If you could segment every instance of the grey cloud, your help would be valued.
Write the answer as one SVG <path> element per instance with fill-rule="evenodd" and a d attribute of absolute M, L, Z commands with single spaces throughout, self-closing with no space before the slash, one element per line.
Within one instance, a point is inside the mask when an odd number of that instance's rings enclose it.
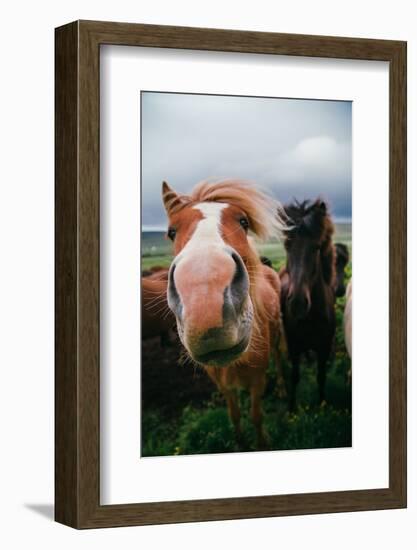
<path fill-rule="evenodd" d="M 351 102 L 175 94 L 146 92 L 142 96 L 142 168 L 143 226 L 164 226 L 166 222 L 160 194 L 162 180 L 166 180 L 179 191 L 187 192 L 200 180 L 215 177 L 236 177 L 253 180 L 265 187 L 278 199 L 285 202 L 294 197 L 300 199 L 322 196 L 328 201 L 335 217 L 351 217 Z"/>

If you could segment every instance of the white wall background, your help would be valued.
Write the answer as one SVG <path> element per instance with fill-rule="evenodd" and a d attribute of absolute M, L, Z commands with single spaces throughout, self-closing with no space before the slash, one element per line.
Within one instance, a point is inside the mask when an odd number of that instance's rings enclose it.
<path fill-rule="evenodd" d="M 1 198 L 0 203 L 0 351 L 1 355 L 0 410 L 1 435 L 0 456 L 0 544 L 8 550 L 30 546 L 48 548 L 109 548 L 158 547 L 181 548 L 222 548 L 229 544 L 243 548 L 263 547 L 346 549 L 368 545 L 380 549 L 397 547 L 403 550 L 415 548 L 417 539 L 417 354 L 417 291 L 413 281 L 417 280 L 417 191 L 416 187 L 417 111 L 417 18 L 411 1 L 403 0 L 374 2 L 370 0 L 339 2 L 323 0 L 274 1 L 214 0 L 207 2 L 168 1 L 78 0 L 55 2 L 32 2 L 15 0 L 1 6 L 0 125 L 1 154 L 0 167 Z M 406 510 L 149 527 L 77 532 L 52 522 L 53 482 L 53 264 L 54 78 L 54 27 L 79 18 L 134 22 L 397 39 L 408 40 L 409 156 L 409 341 L 409 506 Z"/>

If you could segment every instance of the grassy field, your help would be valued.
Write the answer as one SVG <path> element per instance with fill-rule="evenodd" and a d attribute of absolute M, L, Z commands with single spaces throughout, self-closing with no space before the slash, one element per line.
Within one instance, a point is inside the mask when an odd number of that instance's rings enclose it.
<path fill-rule="evenodd" d="M 228 418 L 224 399 L 202 370 L 195 371 L 188 365 L 179 366 L 176 351 L 172 349 L 163 350 L 156 341 L 143 342 L 142 385 L 142 456 L 154 456 L 231 452 L 242 451 L 236 445 L 232 426 Z M 263 399 L 264 423 L 268 436 L 269 448 L 275 450 L 336 447 L 351 446 L 351 386 L 347 381 L 347 373 L 350 367 L 350 360 L 344 347 L 343 326 L 344 297 L 336 303 L 337 327 L 334 355 L 328 369 L 326 392 L 327 402 L 319 407 L 315 365 L 304 362 L 301 367 L 301 379 L 298 392 L 298 410 L 292 414 L 288 413 L 286 400 L 277 399 L 275 383 L 275 367 L 271 364 L 268 373 L 268 383 Z M 169 266 L 171 259 L 170 242 L 165 240 L 163 233 L 144 233 L 142 237 L 142 270 L 157 265 Z M 254 432 L 249 413 L 249 395 L 242 391 L 240 397 L 245 451 L 254 450 Z M 283 246 L 277 242 L 269 242 L 259 246 L 259 252 L 271 259 L 276 270 L 285 262 Z M 351 224 L 337 224 L 335 242 L 342 242 L 351 247 Z M 284 373 L 289 380 L 290 366 L 284 357 Z M 346 269 L 347 278 L 351 277 L 351 264 Z"/>

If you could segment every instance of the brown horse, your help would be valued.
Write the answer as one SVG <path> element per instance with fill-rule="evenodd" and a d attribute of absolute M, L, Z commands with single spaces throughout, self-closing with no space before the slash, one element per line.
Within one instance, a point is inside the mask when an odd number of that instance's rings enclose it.
<path fill-rule="evenodd" d="M 142 277 L 148 277 L 158 273 L 167 273 L 168 271 L 169 270 L 165 267 L 161 266 L 156 265 L 158 266 L 153 266 L 148 269 L 143 270 L 142 273 Z"/>
<path fill-rule="evenodd" d="M 300 360 L 302 355 L 312 351 L 316 353 L 318 366 L 317 375 L 320 404 L 325 398 L 325 383 L 327 363 L 332 350 L 335 332 L 335 252 L 332 238 L 334 227 L 325 203 L 319 199 L 314 202 L 297 202 L 285 207 L 289 226 L 284 240 L 287 256 L 286 266 L 280 272 L 282 287 L 281 304 L 289 358 L 292 364 L 290 400 L 289 404 L 290 410 L 294 410 L 296 403 L 296 390 L 299 379 Z"/>
<path fill-rule="evenodd" d="M 162 189 L 163 200 L 169 220 L 168 236 L 173 242 L 175 257 L 170 267 L 168 287 L 168 303 L 176 318 L 179 336 L 190 358 L 203 367 L 225 397 L 231 419 L 234 425 L 238 442 L 241 442 L 240 416 L 237 389 L 244 388 L 251 393 L 251 415 L 255 426 L 258 447 L 263 448 L 266 442 L 262 424 L 261 400 L 266 384 L 266 372 L 271 354 L 277 357 L 280 333 L 280 283 L 278 275 L 271 268 L 263 266 L 248 234 L 249 230 L 261 239 L 280 232 L 282 223 L 276 214 L 277 203 L 250 184 L 239 181 L 226 180 L 215 183 L 204 182 L 197 185 L 188 196 L 177 194 L 164 181 Z"/>

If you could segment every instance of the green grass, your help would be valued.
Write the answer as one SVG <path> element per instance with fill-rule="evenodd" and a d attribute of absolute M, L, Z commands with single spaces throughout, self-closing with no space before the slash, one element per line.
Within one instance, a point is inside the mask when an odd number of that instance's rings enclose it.
<path fill-rule="evenodd" d="M 267 389 L 263 399 L 264 425 L 268 440 L 268 447 L 272 450 L 279 450 L 346 447 L 351 446 L 351 388 L 346 381 L 346 376 L 350 363 L 346 355 L 338 351 L 328 372 L 327 381 L 328 402 L 320 407 L 317 402 L 317 387 L 314 367 L 303 364 L 298 393 L 298 408 L 296 413 L 288 413 L 286 400 L 278 399 L 275 392 L 275 373 L 272 366 L 269 373 Z M 143 410 L 143 441 L 142 456 L 184 455 L 246 451 L 256 451 L 254 428 L 249 414 L 250 402 L 248 394 L 242 390 L 239 394 L 242 415 L 241 422 L 244 445 L 238 447 L 223 397 L 218 392 L 214 391 L 211 398 L 198 407 L 186 406 L 178 417 L 166 417 L 161 410 Z M 289 374 L 289 365 L 285 363 L 285 369 Z"/>
<path fill-rule="evenodd" d="M 346 298 L 337 299 L 336 310 L 337 325 L 334 355 L 328 369 L 326 388 L 327 403 L 322 406 L 318 406 L 318 391 L 316 379 L 316 365 L 301 364 L 301 377 L 297 395 L 298 408 L 295 414 L 288 413 L 286 400 L 278 399 L 275 386 L 275 368 L 271 364 L 268 373 L 268 382 L 263 400 L 264 422 L 270 449 L 277 450 L 351 446 L 351 386 L 347 382 L 347 374 L 350 367 L 350 360 L 344 347 L 343 324 L 343 312 Z M 242 391 L 239 395 L 242 414 L 243 449 L 237 447 L 232 426 L 228 416 L 225 402 L 221 394 L 214 390 L 209 399 L 197 405 L 187 405 L 173 415 L 171 406 L 168 413 L 162 408 L 147 407 L 142 410 L 142 456 L 159 456 L 189 454 L 218 453 L 255 450 L 255 435 L 249 412 L 250 400 L 247 392 Z M 155 265 L 170 265 L 170 243 L 163 239 L 163 234 L 143 234 L 142 270 Z M 259 252 L 271 259 L 276 270 L 286 261 L 282 245 L 276 241 L 259 245 Z M 351 248 L 351 224 L 338 224 L 336 228 L 335 242 L 343 242 Z M 285 377 L 289 380 L 290 366 L 284 358 L 283 365 Z M 351 263 L 346 270 L 347 279 L 351 277 Z"/>
<path fill-rule="evenodd" d="M 350 360 L 345 351 L 342 324 L 345 298 L 340 298 L 336 305 L 337 328 L 335 343 L 335 352 L 327 373 L 326 390 L 327 400 L 326 404 L 319 406 L 315 364 L 310 365 L 304 362 L 301 366 L 301 376 L 297 396 L 298 410 L 293 414 L 288 412 L 286 400 L 277 398 L 275 384 L 275 368 L 271 363 L 268 373 L 268 382 L 263 400 L 264 426 L 267 433 L 269 448 L 275 450 L 346 447 L 351 446 L 351 386 L 347 381 L 347 374 L 350 367 Z M 225 401 L 220 392 L 214 391 L 209 399 L 198 405 L 188 405 L 174 415 L 170 406 L 168 415 L 163 408 L 157 409 L 150 407 L 143 410 L 142 433 L 142 456 L 190 455 L 195 454 L 252 451 L 256 450 L 254 430 L 249 412 L 250 402 L 248 393 L 242 390 L 239 394 L 242 417 L 243 447 L 237 446 L 232 425 L 228 417 Z M 284 358 L 283 365 L 286 380 L 290 379 L 290 364 Z"/>
<path fill-rule="evenodd" d="M 169 267 L 172 260 L 172 246 L 171 241 L 167 240 L 164 232 L 143 232 L 141 237 L 142 259 L 142 270 L 146 270 L 153 266 L 160 266 Z"/>

